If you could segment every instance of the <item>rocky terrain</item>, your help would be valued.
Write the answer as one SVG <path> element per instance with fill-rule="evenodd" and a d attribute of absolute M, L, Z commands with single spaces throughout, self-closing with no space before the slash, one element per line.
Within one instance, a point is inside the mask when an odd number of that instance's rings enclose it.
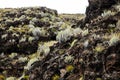
<path fill-rule="evenodd" d="M 81 14 L 58 14 L 56 10 L 54 10 L 44 7 L 18 8 L 14 8 L 0 9 L 0 80 L 120 80 L 120 0 L 89 0 L 89 6 L 87 7 L 85 16 Z"/>
<path fill-rule="evenodd" d="M 72 26 L 76 25 L 76 23 L 77 23 L 86 16 L 83 14 L 58 14 L 61 19 L 66 23 L 71 25 Z"/>

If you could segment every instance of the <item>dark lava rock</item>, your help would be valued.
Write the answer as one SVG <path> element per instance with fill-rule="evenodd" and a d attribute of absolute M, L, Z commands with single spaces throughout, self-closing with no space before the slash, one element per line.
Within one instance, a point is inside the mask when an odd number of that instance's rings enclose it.
<path fill-rule="evenodd" d="M 89 5 L 86 9 L 86 20 L 85 18 L 86 22 L 88 22 L 93 19 L 99 16 L 100 15 L 102 15 L 100 14 L 104 11 L 102 10 L 109 9 L 112 5 L 117 4 L 118 0 L 88 0 L 89 4 Z"/>
<path fill-rule="evenodd" d="M 8 10 L 7 10 L 1 15 L 2 19 L 1 18 L 0 35 L 0 53 L 1 51 L 0 60 L 0 65 L 1 74 L 8 77 L 13 76 L 19 78 L 20 78 L 21 75 L 23 79 L 27 77 L 27 80 L 83 80 L 120 80 L 120 8 L 119 10 L 120 6 L 119 0 L 89 0 L 89 5 L 86 10 L 86 17 L 81 20 L 77 23 L 76 22 L 76 20 L 72 20 L 67 18 L 63 18 L 65 22 L 74 21 L 75 21 L 76 25 L 72 26 L 72 28 L 68 28 L 71 25 L 68 25 L 64 32 L 64 28 L 66 28 L 66 23 L 65 25 L 61 25 L 61 24 L 63 20 L 61 20 L 57 17 L 58 15 L 56 11 L 44 7 L 38 8 L 33 8 L 25 9 L 27 8 L 17 9 L 12 9 L 14 13 L 12 13 Z M 13 23 L 17 20 L 22 22 L 19 25 L 16 21 L 16 23 Z M 9 72 L 11 69 L 16 71 L 14 71 L 11 75 Z M 38 12 L 41 11 L 41 13 L 39 14 L 34 14 L 34 11 Z M 29 20 L 29 23 L 24 21 L 24 18 L 28 18 L 26 19 Z M 5 21 L 9 23 L 9 26 L 5 24 Z M 56 36 L 58 37 L 58 41 L 55 40 Z M 7 17 L 5 19 L 5 14 L 7 14 Z M 64 40 L 66 41 L 61 42 L 59 41 Z M 7 54 L 9 53 L 13 53 L 11 55 Z M 22 16 L 20 14 L 26 15 L 21 17 Z M 13 16 L 15 16 L 15 21 Z M 49 42 L 53 41 L 53 43 Z M 60 27 L 55 27 L 58 26 Z M 69 39 L 66 38 L 68 37 Z"/>
<path fill-rule="evenodd" d="M 86 10 L 86 15 L 85 19 L 81 20 L 77 25 L 78 26 L 85 29 L 89 29 L 90 33 L 86 36 L 81 36 L 80 34 L 78 38 L 77 36 L 78 42 L 77 41 L 72 48 L 69 48 L 68 42 L 69 43 L 73 40 L 71 39 L 65 43 L 58 44 L 52 47 L 52 52 L 51 50 L 50 55 L 46 56 L 43 60 L 34 64 L 33 68 L 26 73 L 27 74 L 32 73 L 29 75 L 33 76 L 32 79 L 50 80 L 50 79 L 54 80 L 56 77 L 54 76 L 57 75 L 57 80 L 77 80 L 81 79 L 86 80 L 119 80 L 120 78 L 120 64 L 119 59 L 120 61 L 120 54 L 119 56 L 120 50 L 120 30 L 118 29 L 116 24 L 117 24 L 120 18 L 119 16 L 120 11 L 115 9 L 117 8 L 113 6 L 119 5 L 119 0 L 89 0 L 89 5 Z M 69 65 L 70 65 L 74 67 L 74 70 L 71 72 L 66 72 L 66 74 L 62 78 L 61 75 L 62 73 L 59 71 L 62 69 L 68 70 L 65 68 Z M 73 62 L 69 63 L 66 63 L 64 60 L 67 55 L 69 56 L 73 56 L 74 58 Z M 114 36 L 115 34 L 117 38 L 118 36 L 119 38 L 119 40 L 115 43 L 112 45 L 110 45 L 111 40 Z M 87 44 L 84 43 L 85 39 L 86 40 L 89 40 L 89 43 L 87 47 L 82 46 Z M 61 49 L 65 49 L 64 54 L 59 54 L 60 51 L 61 53 Z M 109 39 L 105 39 L 105 34 L 109 36 L 106 36 Z M 109 13 L 107 15 L 107 11 L 111 13 Z M 36 70 L 36 74 L 35 72 Z"/>

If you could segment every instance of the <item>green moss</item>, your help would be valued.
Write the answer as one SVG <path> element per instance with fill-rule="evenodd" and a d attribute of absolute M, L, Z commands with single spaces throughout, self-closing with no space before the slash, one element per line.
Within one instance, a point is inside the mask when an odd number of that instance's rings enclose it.
<path fill-rule="evenodd" d="M 73 65 L 67 65 L 66 68 L 67 73 L 68 72 L 72 72 L 74 69 Z"/>
<path fill-rule="evenodd" d="M 60 76 L 56 74 L 52 77 L 52 80 L 59 80 Z"/>
<path fill-rule="evenodd" d="M 96 80 L 103 80 L 100 78 L 96 78 Z"/>

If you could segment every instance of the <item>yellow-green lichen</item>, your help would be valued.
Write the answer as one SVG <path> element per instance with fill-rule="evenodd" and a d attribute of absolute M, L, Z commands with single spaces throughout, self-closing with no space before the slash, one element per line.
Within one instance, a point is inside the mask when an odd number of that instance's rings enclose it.
<path fill-rule="evenodd" d="M 59 80 L 60 78 L 60 76 L 56 74 L 52 77 L 52 80 Z"/>

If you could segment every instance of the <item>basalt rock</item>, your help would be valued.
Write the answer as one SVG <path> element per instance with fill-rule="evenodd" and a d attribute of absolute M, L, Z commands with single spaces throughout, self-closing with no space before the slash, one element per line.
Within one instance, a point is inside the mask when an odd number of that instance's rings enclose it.
<path fill-rule="evenodd" d="M 112 1 L 108 0 L 88 0 L 89 4 L 89 5 L 86 9 L 86 22 L 88 22 L 93 19 L 99 16 L 99 14 L 100 16 L 102 12 L 103 14 L 103 10 L 108 9 L 112 6 L 112 5 L 117 4 L 118 0 L 110 0 Z"/>
<path fill-rule="evenodd" d="M 85 18 L 77 23 L 77 26 L 80 26 L 82 28 L 86 26 L 87 28 L 89 23 L 90 24 L 91 23 L 93 27 L 93 24 L 98 23 L 100 22 L 98 21 L 104 21 L 102 20 L 107 19 L 105 17 L 104 19 L 102 18 L 103 16 L 101 15 L 105 15 L 104 14 L 108 12 L 106 11 L 111 11 L 111 12 L 107 14 L 111 14 L 113 12 L 118 12 L 116 13 L 120 12 L 115 10 L 117 9 L 113 6 L 116 5 L 118 4 L 118 6 L 120 1 L 118 0 L 110 0 L 112 1 L 108 0 L 88 0 L 89 4 L 87 8 L 86 9 L 86 13 L 85 11 L 86 17 Z M 115 21 L 115 18 L 112 18 L 113 21 L 107 20 L 110 21 L 110 23 L 114 24 L 112 22 L 114 22 L 114 20 L 116 24 L 117 21 Z M 119 18 L 119 15 L 118 16 Z"/>
<path fill-rule="evenodd" d="M 4 80 L 16 78 L 19 80 L 37 79 L 39 80 L 48 79 L 50 80 L 54 74 L 54 73 L 58 73 L 60 74 L 58 67 L 57 68 L 59 60 L 55 62 L 57 65 L 52 65 L 46 62 L 49 60 L 53 63 L 56 59 L 60 58 L 60 55 L 56 54 L 52 49 L 55 43 L 56 45 L 56 42 L 59 46 L 57 39 L 56 41 L 56 37 L 61 30 L 65 30 L 67 28 L 71 28 L 71 26 L 77 22 L 73 22 L 78 20 L 78 16 L 76 16 L 77 18 L 71 19 L 67 21 L 66 19 L 61 18 L 58 14 L 56 10 L 54 10 L 44 7 L 30 7 L 26 8 L 10 8 L 0 9 L 0 80 L 6 79 Z M 36 67 L 43 68 L 40 74 L 39 71 L 38 69 L 38 73 L 32 73 L 32 71 L 36 70 Z M 62 53 L 66 50 L 60 50 L 62 51 L 57 51 L 57 53 Z M 42 64 L 41 66 L 37 64 L 34 64 L 34 62 Z M 51 52 L 49 51 L 53 51 L 53 54 L 47 54 Z M 49 67 L 48 71 L 46 73 L 46 69 Z M 40 76 L 38 78 L 38 75 L 42 75 Z M 32 75 L 36 75 L 37 76 L 32 76 Z M 62 64 L 64 65 L 64 61 Z M 54 59 L 52 58 L 57 57 Z M 68 42 L 67 45 L 69 45 Z M 52 74 L 49 73 L 53 72 L 52 73 Z M 42 72 L 44 71 L 45 73 Z M 33 64 L 33 68 L 32 66 Z"/>
<path fill-rule="evenodd" d="M 51 21 L 50 23 L 50 19 L 52 19 L 54 23 L 56 21 L 55 19 L 56 17 L 56 20 L 58 15 L 56 10 L 54 10 L 44 7 L 38 7 L 34 8 L 30 7 L 32 8 L 13 8 L 15 9 L 9 8 L 5 9 L 1 9 L 0 21 L 1 25 L 0 40 L 0 53 L 9 53 L 13 52 L 24 53 L 33 53 L 37 50 L 38 40 L 35 40 L 32 33 L 31 32 L 35 27 L 39 27 L 39 29 L 43 27 L 49 27 L 54 24 Z M 40 35 L 39 38 L 39 40 L 45 40 L 43 41 L 50 40 L 51 35 L 50 36 L 46 36 Z M 47 17 L 48 21 L 44 21 L 44 17 L 46 19 Z M 29 27 L 29 25 L 31 25 L 34 27 Z M 53 32 L 50 32 L 47 34 L 51 33 L 50 34 Z M 32 41 L 31 39 L 32 36 Z M 55 18 L 52 18 L 53 17 Z"/>
<path fill-rule="evenodd" d="M 83 36 L 82 33 L 77 36 L 70 39 L 68 41 L 59 43 L 51 47 L 51 51 L 52 50 L 49 55 L 46 56 L 43 61 L 37 62 L 34 65 L 26 74 L 32 73 L 29 75 L 31 76 L 31 80 L 34 79 L 48 80 L 50 79 L 55 80 L 53 79 L 62 80 L 118 80 L 120 79 L 119 74 L 120 76 L 120 70 L 119 72 L 120 66 L 120 62 L 119 64 L 120 56 L 119 54 L 120 50 L 120 45 L 119 47 L 120 41 L 120 29 L 119 31 L 120 9 L 119 11 L 120 5 L 119 0 L 110 0 L 112 1 L 106 0 L 100 0 L 102 1 L 94 0 L 89 0 L 89 5 L 86 11 L 86 17 L 79 22 L 78 23 L 76 27 L 79 27 L 83 29 L 88 29 L 89 31 L 89 33 L 87 35 Z M 72 47 L 70 47 L 69 43 L 71 43 Z M 68 62 L 66 64 L 66 58 Z M 70 73 L 68 69 L 68 67 L 70 69 Z M 84 32 L 87 33 L 87 31 Z M 40 71 L 43 70 L 43 72 Z M 41 76 L 36 76 L 39 75 Z M 36 70 L 36 74 L 35 72 Z"/>
<path fill-rule="evenodd" d="M 120 5 L 119 0 L 89 0 L 89 5 L 86 11 L 86 17 L 79 21 L 74 16 L 68 17 L 71 15 L 57 15 L 56 11 L 45 8 L 44 7 L 40 8 L 33 8 L 11 9 L 13 10 L 12 14 L 8 9 L 2 13 L 1 17 L 2 17 L 1 21 L 0 30 L 0 48 L 1 52 L 0 57 L 0 70 L 0 79 L 7 78 L 15 77 L 19 80 L 120 80 L 120 43 Z M 16 21 L 21 21 L 21 23 L 13 23 Z M 11 73 L 10 75 L 10 70 L 15 70 Z M 35 9 L 36 13 L 33 13 Z M 10 25 L 6 24 L 10 22 Z M 21 16 L 21 14 L 24 15 L 26 16 Z M 75 24 L 78 22 L 77 26 Z M 28 19 L 26 20 L 23 19 Z"/>

